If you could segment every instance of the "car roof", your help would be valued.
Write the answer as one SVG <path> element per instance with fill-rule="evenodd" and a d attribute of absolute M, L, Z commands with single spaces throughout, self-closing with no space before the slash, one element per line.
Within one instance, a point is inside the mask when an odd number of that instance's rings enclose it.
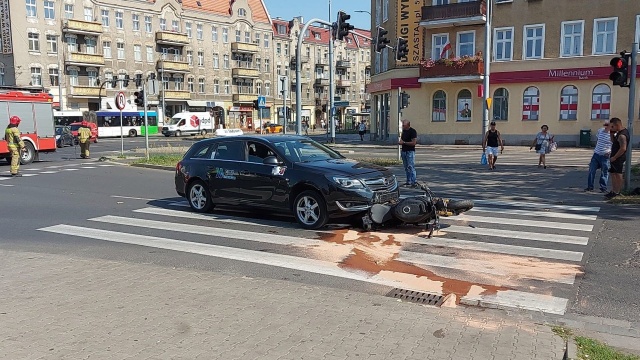
<path fill-rule="evenodd" d="M 218 137 L 206 140 L 208 141 L 215 142 L 233 140 L 241 140 L 245 141 L 252 140 L 260 140 L 271 143 L 286 141 L 291 141 L 309 139 L 308 137 L 299 135 L 240 135 L 242 136 L 224 137 Z"/>

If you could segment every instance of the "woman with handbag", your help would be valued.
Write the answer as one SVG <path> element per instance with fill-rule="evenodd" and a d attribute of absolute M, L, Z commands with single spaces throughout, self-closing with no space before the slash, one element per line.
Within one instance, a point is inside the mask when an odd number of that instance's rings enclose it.
<path fill-rule="evenodd" d="M 538 165 L 539 169 L 542 165 L 546 170 L 546 154 L 550 152 L 550 148 L 554 138 L 552 134 L 548 132 L 548 126 L 544 124 L 541 128 L 541 132 L 538 133 L 532 143 L 530 150 L 534 148 L 539 155 L 539 161 Z"/>

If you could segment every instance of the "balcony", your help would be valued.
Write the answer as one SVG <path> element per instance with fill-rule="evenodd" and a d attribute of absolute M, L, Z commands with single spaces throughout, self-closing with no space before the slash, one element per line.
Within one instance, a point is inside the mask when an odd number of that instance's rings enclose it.
<path fill-rule="evenodd" d="M 317 67 L 328 67 L 328 60 L 324 59 L 318 59 L 316 64 L 314 65 Z"/>
<path fill-rule="evenodd" d="M 315 85 L 318 86 L 329 86 L 329 79 L 321 78 L 316 78 L 315 81 Z"/>
<path fill-rule="evenodd" d="M 444 5 L 422 6 L 422 16 L 420 25 L 426 28 L 434 28 L 460 26 L 473 25 L 480 25 L 486 23 L 486 2 L 482 0 L 460 3 L 455 3 Z"/>
<path fill-rule="evenodd" d="M 63 32 L 68 33 L 80 34 L 85 35 L 101 35 L 103 32 L 103 28 L 101 23 L 97 22 L 93 22 L 68 19 L 70 20 L 66 20 L 63 26 Z"/>
<path fill-rule="evenodd" d="M 259 49 L 259 45 L 258 44 L 250 43 L 235 42 L 231 43 L 231 50 L 232 52 L 241 53 L 248 53 L 252 54 L 257 53 Z"/>
<path fill-rule="evenodd" d="M 181 46 L 188 45 L 190 42 L 188 37 L 186 34 L 167 31 L 156 31 L 156 42 L 160 44 Z"/>
<path fill-rule="evenodd" d="M 437 63 L 433 66 L 428 68 L 423 65 L 420 68 L 420 77 L 419 82 L 424 83 L 460 82 L 469 81 L 480 81 L 483 79 L 484 71 L 484 63 L 480 60 L 471 62 L 467 62 L 460 68 L 452 66 L 448 66 L 443 63 Z"/>
<path fill-rule="evenodd" d="M 232 77 L 237 78 L 257 78 L 260 76 L 260 72 L 252 62 L 242 61 L 235 61 L 233 64 Z"/>
<path fill-rule="evenodd" d="M 164 59 L 158 60 L 157 63 L 157 69 L 169 72 L 180 73 L 186 73 L 190 71 L 188 61 L 180 56 L 169 56 Z"/>
<path fill-rule="evenodd" d="M 340 79 L 336 81 L 336 85 L 337 87 L 346 88 L 351 86 L 351 81 L 346 79 L 342 80 L 343 79 Z"/>
<path fill-rule="evenodd" d="M 309 82 L 309 78 L 302 76 L 301 76 L 300 80 L 300 84 L 307 84 Z M 291 80 L 292 86 L 296 87 L 295 86 L 297 85 L 297 81 L 295 75 Z"/>
<path fill-rule="evenodd" d="M 98 98 L 100 94 L 100 88 L 97 86 L 87 86 L 77 85 L 71 87 L 71 92 L 70 96 L 75 97 L 85 97 Z"/>
<path fill-rule="evenodd" d="M 167 99 L 172 99 L 187 100 L 191 99 L 191 92 L 183 90 L 164 90 L 164 98 Z"/>
<path fill-rule="evenodd" d="M 352 65 L 351 61 L 347 60 L 338 60 L 336 63 L 336 68 L 350 68 Z"/>
<path fill-rule="evenodd" d="M 70 53 L 65 61 L 67 65 L 86 66 L 104 66 L 105 64 L 104 56 L 100 54 L 91 54 L 85 53 L 74 52 Z"/>

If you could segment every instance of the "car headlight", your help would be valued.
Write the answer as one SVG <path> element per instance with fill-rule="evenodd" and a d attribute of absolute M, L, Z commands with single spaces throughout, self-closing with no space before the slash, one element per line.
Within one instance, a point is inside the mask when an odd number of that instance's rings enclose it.
<path fill-rule="evenodd" d="M 360 181 L 361 180 L 349 178 L 343 177 L 332 177 L 331 179 L 339 186 L 343 188 L 350 189 L 360 189 L 364 188 L 364 184 Z"/>

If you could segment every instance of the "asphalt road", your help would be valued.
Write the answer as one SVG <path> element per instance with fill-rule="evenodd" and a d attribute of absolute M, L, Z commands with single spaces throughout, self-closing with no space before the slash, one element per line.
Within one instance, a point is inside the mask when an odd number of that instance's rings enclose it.
<path fill-rule="evenodd" d="M 640 217 L 638 209 L 605 205 L 600 194 L 582 194 L 585 171 L 578 163 L 591 155 L 586 151 L 555 152 L 554 166 L 544 170 L 527 164 L 532 155 L 519 148 L 505 154 L 494 173 L 478 165 L 478 151 L 471 149 L 431 149 L 419 155 L 418 178 L 428 181 L 436 192 L 447 196 L 477 200 L 475 210 L 462 217 L 444 220 L 446 226 L 433 241 L 419 236 L 421 230 L 406 228 L 394 233 L 360 234 L 350 229 L 337 226 L 314 232 L 299 230 L 292 219 L 220 211 L 208 216 L 198 216 L 187 209 L 184 201 L 175 195 L 172 172 L 127 167 L 96 161 L 97 156 L 119 151 L 120 139 L 102 139 L 92 147 L 93 160 L 75 160 L 73 147 L 40 157 L 42 161 L 21 168 L 27 177 L 17 179 L 7 178 L 8 166 L 0 165 L 0 201 L 4 206 L 5 227 L 0 238 L 0 247 L 12 250 L 67 254 L 73 256 L 159 264 L 165 266 L 193 268 L 257 277 L 266 277 L 327 286 L 374 294 L 384 294 L 394 286 L 424 291 L 440 291 L 490 303 L 555 311 L 565 308 L 572 312 L 621 319 L 640 319 L 640 308 L 635 290 L 640 286 L 639 239 L 634 225 Z M 345 155 L 359 157 L 387 151 L 353 147 L 342 150 Z M 151 138 L 155 146 L 192 144 L 187 140 L 169 138 Z M 125 139 L 125 150 L 144 146 L 144 138 Z"/>

